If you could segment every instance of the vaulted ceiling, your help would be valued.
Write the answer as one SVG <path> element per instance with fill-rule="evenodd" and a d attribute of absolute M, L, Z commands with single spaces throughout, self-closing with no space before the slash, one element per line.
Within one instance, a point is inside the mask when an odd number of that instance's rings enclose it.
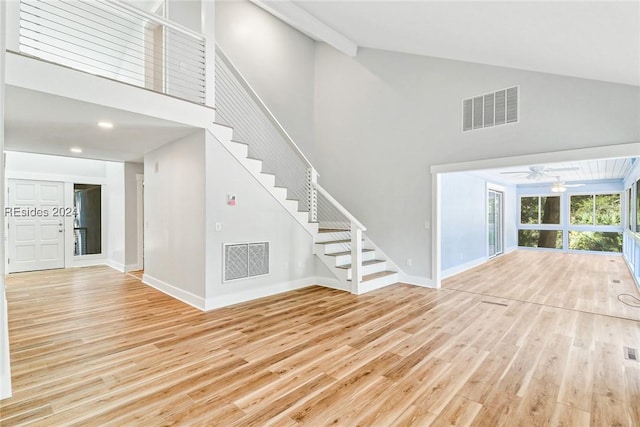
<path fill-rule="evenodd" d="M 640 86 L 640 1 L 364 1 L 360 0 L 324 1 L 295 0 L 290 2 L 359 46 L 551 73 Z M 280 9 L 285 1 L 255 1 Z M 291 23 L 304 32 L 306 28 L 303 19 Z"/>

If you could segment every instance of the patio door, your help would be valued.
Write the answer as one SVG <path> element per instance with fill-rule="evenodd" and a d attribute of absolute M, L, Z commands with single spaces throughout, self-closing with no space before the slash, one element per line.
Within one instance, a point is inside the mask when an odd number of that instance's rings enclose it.
<path fill-rule="evenodd" d="M 488 204 L 487 208 L 488 216 L 488 257 L 494 257 L 503 253 L 503 201 L 503 193 L 495 190 L 488 190 Z"/>

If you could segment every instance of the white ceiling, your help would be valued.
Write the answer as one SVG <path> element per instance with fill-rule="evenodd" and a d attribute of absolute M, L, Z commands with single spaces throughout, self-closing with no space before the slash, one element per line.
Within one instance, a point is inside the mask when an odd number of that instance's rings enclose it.
<path fill-rule="evenodd" d="M 144 154 L 167 143 L 196 132 L 196 128 L 164 120 L 39 92 L 6 85 L 5 120 L 5 150 L 18 151 L 116 161 L 142 162 Z M 106 121 L 114 123 L 114 128 L 108 130 L 97 128 L 98 121 Z M 70 153 L 70 147 L 79 147 L 84 151 L 80 154 Z"/>
<path fill-rule="evenodd" d="M 557 169 L 572 168 L 576 170 L 566 171 L 551 171 L 539 179 L 532 180 L 527 178 L 527 173 L 519 174 L 504 173 L 504 172 L 527 171 L 528 167 L 513 167 L 489 170 L 475 171 L 476 174 L 493 181 L 521 185 L 543 183 L 551 183 L 558 180 L 569 183 L 574 182 L 583 182 L 597 180 L 614 180 L 623 179 L 629 172 L 634 164 L 632 158 L 622 158 L 618 159 L 594 160 L 585 161 L 554 163 L 534 166 Z"/>
<path fill-rule="evenodd" d="M 360 46 L 557 74 L 635 85 L 640 86 L 640 1 L 634 1 L 441 1 L 317 1 L 297 0 L 293 3 Z"/>

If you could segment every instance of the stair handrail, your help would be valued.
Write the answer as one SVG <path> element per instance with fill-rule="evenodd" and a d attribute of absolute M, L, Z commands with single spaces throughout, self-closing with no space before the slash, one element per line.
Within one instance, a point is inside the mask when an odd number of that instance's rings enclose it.
<path fill-rule="evenodd" d="M 350 221 L 351 251 L 351 270 L 352 274 L 351 289 L 352 293 L 360 293 L 363 276 L 362 252 L 363 248 L 363 232 L 368 229 L 360 222 L 343 206 L 322 187 L 318 184 L 317 179 L 319 175 L 311 163 L 258 94 L 229 58 L 221 47 L 216 44 L 216 55 L 219 60 L 218 64 L 223 64 L 229 77 L 235 79 L 238 90 L 245 92 L 249 100 L 253 102 L 259 113 L 263 114 L 267 121 L 272 125 L 275 132 L 279 133 L 292 150 L 291 155 L 298 158 L 306 169 L 306 177 L 304 189 L 307 198 L 306 202 L 309 210 L 309 223 L 319 223 L 318 212 L 318 193 L 346 219 Z M 218 105 L 218 113 L 224 119 L 223 109 Z M 300 196 L 299 187 L 294 194 Z M 227 80 L 219 80 L 225 83 L 222 87 L 226 87 Z M 223 72 L 220 77 L 224 76 Z"/>
<path fill-rule="evenodd" d="M 313 187 L 327 199 L 331 203 L 352 223 L 356 225 L 361 231 L 365 231 L 368 229 L 359 221 L 342 205 L 334 198 L 330 195 L 328 191 L 322 187 L 318 182 L 314 182 Z"/>
<path fill-rule="evenodd" d="M 221 47 L 216 42 L 216 51 L 220 57 L 226 62 L 230 70 L 262 110 L 284 137 L 285 139 L 305 164 L 309 168 L 315 169 L 311 163 L 294 141 L 265 103 L 235 65 Z"/>

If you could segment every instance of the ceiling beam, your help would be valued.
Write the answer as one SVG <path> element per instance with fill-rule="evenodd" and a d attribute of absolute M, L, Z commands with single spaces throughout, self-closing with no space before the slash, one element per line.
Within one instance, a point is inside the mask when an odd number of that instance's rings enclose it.
<path fill-rule="evenodd" d="M 267 1 L 269 0 L 249 0 L 253 3 L 315 40 L 324 42 L 349 56 L 355 57 L 357 54 L 358 45 L 353 41 L 341 34 L 289 0 Z"/>

